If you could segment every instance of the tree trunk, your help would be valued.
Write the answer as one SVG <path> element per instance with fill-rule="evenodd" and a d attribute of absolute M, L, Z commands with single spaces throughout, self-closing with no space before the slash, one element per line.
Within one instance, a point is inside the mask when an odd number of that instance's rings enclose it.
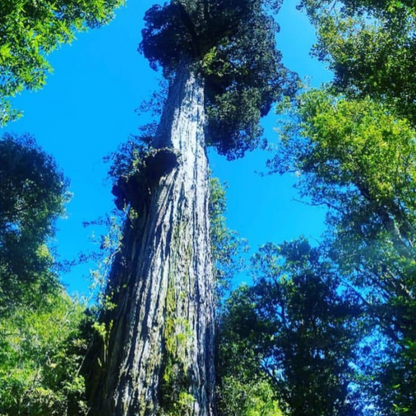
<path fill-rule="evenodd" d="M 213 275 L 210 245 L 208 208 L 209 196 L 208 167 L 204 139 L 204 95 L 203 80 L 182 64 L 171 88 L 154 145 L 157 149 L 151 152 L 129 187 L 127 198 L 131 204 L 125 228 L 122 248 L 113 266 L 107 294 L 115 308 L 108 307 L 101 332 L 102 347 L 89 388 L 92 407 L 90 415 L 109 416 L 146 415 L 213 416 L 214 360 Z"/>

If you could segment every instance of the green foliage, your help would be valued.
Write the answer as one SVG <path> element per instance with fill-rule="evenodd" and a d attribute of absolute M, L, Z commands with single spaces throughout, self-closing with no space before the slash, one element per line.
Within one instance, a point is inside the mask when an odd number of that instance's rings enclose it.
<path fill-rule="evenodd" d="M 327 221 L 329 227 L 325 243 L 330 260 L 337 266 L 339 275 L 358 289 L 366 311 L 365 320 L 373 327 L 371 336 L 363 339 L 360 363 L 361 385 L 366 387 L 370 408 L 384 415 L 415 414 L 414 386 L 416 381 L 415 350 L 416 330 L 413 319 L 416 308 L 414 294 L 416 289 L 415 270 L 415 171 L 415 113 L 416 81 L 414 73 L 415 55 L 415 10 L 413 2 L 381 0 L 345 0 L 337 2 L 325 0 L 303 0 L 300 6 L 305 8 L 318 31 L 318 41 L 313 53 L 327 63 L 334 72 L 334 81 L 324 90 L 312 90 L 299 97 L 297 107 L 283 113 L 279 153 L 270 164 L 271 170 L 281 172 L 295 172 L 299 178 L 298 186 L 302 194 L 315 205 L 325 204 L 328 208 Z"/>
<path fill-rule="evenodd" d="M 352 284 L 360 288 L 361 296 L 366 306 L 367 320 L 373 324 L 375 338 L 382 340 L 383 348 L 371 360 L 371 366 L 364 364 L 363 371 L 368 377 L 368 395 L 373 397 L 376 404 L 385 415 L 402 414 L 404 409 L 413 414 L 416 404 L 411 394 L 416 379 L 414 345 L 416 338 L 416 329 L 413 318 L 416 307 L 414 292 L 416 288 L 414 243 L 416 239 L 415 229 L 416 155 L 415 142 L 416 132 L 408 120 L 397 116 L 391 107 L 368 98 L 354 99 L 331 95 L 327 90 L 313 90 L 299 97 L 299 108 L 291 110 L 283 122 L 280 152 L 269 165 L 278 172 L 295 171 L 299 177 L 299 186 L 303 195 L 311 199 L 313 204 L 326 204 L 329 209 L 327 220 L 329 228 L 326 244 L 331 259 L 338 265 L 339 273 Z"/>
<path fill-rule="evenodd" d="M 218 412 L 220 416 L 282 416 L 279 406 L 270 384 L 266 379 L 252 377 L 247 374 L 244 378 L 240 373 L 238 376 L 234 375 L 224 376 L 221 381 L 221 386 L 218 390 Z"/>
<path fill-rule="evenodd" d="M 19 137 L 5 134 L 0 142 L 0 175 L 2 191 L 0 197 L 0 314 L 8 312 L 21 303 L 30 304 L 34 302 L 43 294 L 58 288 L 58 281 L 55 273 L 51 271 L 54 261 L 46 245 L 49 238 L 54 235 L 54 221 L 65 212 L 63 206 L 69 199 L 66 180 L 63 175 L 58 169 L 53 158 L 42 151 L 37 145 L 33 137 L 25 135 Z"/>
<path fill-rule="evenodd" d="M 304 0 L 302 3 L 318 30 L 318 42 L 313 52 L 322 60 L 328 62 L 335 75 L 333 84 L 326 91 L 313 91 L 301 97 L 292 122 L 283 127 L 282 154 L 272 162 L 273 169 L 281 171 L 296 170 L 300 176 L 299 185 L 304 195 L 312 199 L 314 204 L 326 204 L 329 209 L 327 220 L 330 227 L 327 240 L 330 255 L 346 278 L 359 287 L 367 310 L 367 318 L 374 326 L 373 340 L 379 340 L 377 348 L 368 347 L 361 365 L 363 375 L 368 377 L 368 395 L 374 398 L 373 406 L 385 415 L 414 414 L 416 409 L 413 391 L 416 380 L 415 351 L 416 330 L 413 319 L 416 308 L 414 294 L 416 289 L 414 244 L 416 239 L 415 228 L 415 113 L 416 81 L 414 73 L 415 56 L 415 3 L 408 1 L 370 0 L 346 0 L 339 2 Z"/>
<path fill-rule="evenodd" d="M 68 297 L 63 291 L 58 279 L 54 260 L 47 247 L 48 240 L 53 236 L 55 219 L 64 213 L 63 205 L 69 198 L 67 183 L 52 157 L 43 152 L 37 145 L 33 137 L 26 135 L 19 137 L 5 134 L 0 142 L 0 174 L 2 189 L 0 198 L 0 416 L 35 416 L 68 415 L 79 416 L 87 413 L 84 398 L 84 381 L 79 371 L 87 346 L 86 336 L 81 329 L 81 323 L 85 321 L 82 306 Z"/>
<path fill-rule="evenodd" d="M 322 60 L 326 61 L 334 72 L 334 86 L 336 90 L 352 96 L 369 96 L 394 105 L 400 114 L 415 123 L 415 111 L 416 81 L 414 69 L 416 61 L 416 53 L 414 32 L 416 27 L 416 16 L 413 1 L 369 0 L 345 0 L 330 7 L 331 1 L 323 0 L 307 0 L 302 1 L 318 29 L 318 42 L 313 53 Z"/>
<path fill-rule="evenodd" d="M 247 249 L 245 240 L 238 238 L 238 234 L 234 231 L 229 229 L 226 224 L 226 219 L 224 215 L 226 211 L 226 193 L 225 188 L 220 182 L 218 178 L 211 177 L 210 182 L 210 201 L 209 206 L 211 251 L 214 262 L 214 273 L 216 280 L 217 300 L 221 301 L 229 288 L 232 277 L 243 269 L 244 265 L 244 261 L 242 255 Z"/>
<path fill-rule="evenodd" d="M 155 5 L 146 12 L 145 18 L 146 26 L 143 32 L 143 40 L 140 47 L 154 68 L 160 65 L 168 72 L 175 70 L 184 58 L 193 61 L 201 59 L 205 59 L 204 65 L 209 73 L 210 64 L 216 63 L 220 64 L 215 57 L 215 52 L 218 46 L 226 46 L 231 37 L 235 37 L 235 42 L 239 42 L 238 35 L 249 29 L 243 25 L 250 25 L 250 29 L 258 18 L 265 17 L 262 7 L 270 3 L 256 0 L 221 0 L 217 2 L 210 0 L 174 0 L 163 5 Z M 280 8 L 281 0 L 272 1 L 275 12 Z M 233 65 L 223 62 L 221 67 Z M 269 29 L 268 24 L 265 29 Z"/>
<path fill-rule="evenodd" d="M 84 397 L 84 380 L 79 374 L 79 369 L 87 347 L 79 328 L 84 318 L 83 308 L 63 293 L 45 296 L 42 307 L 35 309 L 19 308 L 9 317 L 0 319 L 0 415 L 5 416 L 45 416 L 86 415 L 86 408 Z"/>
<path fill-rule="evenodd" d="M 263 2 L 259 0 L 223 0 L 219 1 L 205 0 L 174 0 L 162 6 L 156 5 L 149 9 L 145 17 L 146 24 L 140 49 L 150 61 L 152 67 L 162 66 L 166 77 L 170 77 L 184 61 L 187 65 L 194 65 L 194 69 L 205 79 L 205 101 L 208 115 L 207 140 L 208 144 L 215 146 L 221 154 L 226 154 L 228 158 L 241 157 L 246 150 L 251 150 L 258 145 L 263 131 L 259 125 L 260 118 L 268 113 L 273 102 L 277 100 L 284 94 L 293 95 L 297 87 L 297 77 L 285 68 L 281 62 L 281 53 L 276 50 L 275 34 L 278 28 L 273 19 L 266 13 L 265 6 L 274 3 L 275 10 L 279 8 L 281 2 Z"/>
<path fill-rule="evenodd" d="M 261 369 L 261 358 L 257 353 L 252 343 L 255 326 L 245 326 L 248 322 L 252 322 L 252 306 L 246 297 L 239 295 L 247 290 L 247 288 L 241 288 L 231 294 L 231 298 L 226 303 L 217 317 L 217 362 L 216 367 L 217 389 L 217 408 L 220 416 L 282 416 L 275 392 L 267 375 Z M 246 333 L 239 332 L 242 326 L 251 329 Z"/>
<path fill-rule="evenodd" d="M 361 212 L 367 202 L 373 204 L 372 211 L 384 209 L 401 216 L 397 198 L 408 208 L 406 220 L 413 221 L 415 186 L 414 180 L 416 172 L 415 152 L 416 148 L 414 141 L 415 131 L 407 120 L 396 117 L 389 107 L 366 98 L 358 100 L 351 100 L 338 96 L 333 96 L 326 90 L 312 90 L 300 96 L 298 108 L 285 114 L 293 118 L 288 122 L 284 121 L 282 126 L 280 151 L 270 165 L 273 169 L 282 173 L 286 171 L 299 172 L 301 192 L 311 197 L 313 202 L 319 203 L 323 202 L 347 213 L 347 205 L 362 202 Z"/>
<path fill-rule="evenodd" d="M 142 161 L 150 150 L 149 146 L 145 144 L 140 136 L 131 136 L 127 142 L 121 144 L 116 151 L 111 153 L 103 159 L 105 162 L 110 164 L 108 175 L 111 180 L 115 183 L 120 179 L 126 180 L 135 173 Z"/>
<path fill-rule="evenodd" d="M 255 283 L 253 287 L 242 287 L 232 295 L 227 304 L 227 311 L 222 321 L 221 340 L 221 354 L 223 362 L 220 368 L 242 369 L 253 374 L 266 374 L 281 407 L 289 415 L 297 416 L 314 415 L 354 415 L 358 404 L 353 391 L 349 388 L 354 379 L 351 363 L 355 358 L 355 348 L 361 334 L 360 321 L 361 309 L 356 294 L 341 285 L 337 277 L 331 270 L 330 263 L 322 260 L 319 250 L 311 248 L 304 239 L 290 243 L 285 243 L 279 247 L 269 244 L 263 246 L 253 260 Z"/>
<path fill-rule="evenodd" d="M 70 43 L 75 37 L 75 32 L 85 30 L 89 27 L 96 27 L 109 22 L 114 16 L 114 9 L 124 3 L 124 0 L 7 0 L 0 3 L 0 126 L 17 117 L 16 111 L 12 110 L 7 98 L 12 97 L 24 89 L 35 90 L 43 87 L 46 81 L 46 74 L 52 70 L 45 56 L 63 43 Z"/>
<path fill-rule="evenodd" d="M 414 139 L 416 132 L 407 120 L 396 117 L 388 107 L 368 99 L 354 100 L 331 96 L 327 91 L 312 90 L 300 97 L 300 107 L 292 113 L 292 120 L 284 123 L 280 151 L 270 163 L 271 168 L 279 172 L 298 171 L 300 189 L 303 195 L 310 197 L 314 204 L 325 204 L 331 209 L 327 219 L 329 224 L 337 229 L 337 239 L 343 242 L 339 244 L 340 256 L 351 264 L 362 263 L 366 257 L 374 259 L 374 267 L 381 273 L 380 267 L 376 267 L 377 261 L 384 259 L 394 265 L 393 273 L 390 278 L 387 271 L 383 273 L 383 281 L 388 282 L 389 289 L 381 282 L 383 290 L 387 290 L 387 297 L 396 289 L 395 295 L 403 296 L 400 286 L 404 284 L 409 290 L 413 285 L 413 273 L 401 272 L 413 270 L 414 258 L 413 245 L 415 240 L 414 225 L 415 221 L 416 167 L 416 149 Z M 408 285 L 404 279 L 399 286 L 395 282 L 398 273 L 402 274 L 402 279 L 410 278 Z M 359 250 L 352 250 L 352 246 L 357 246 Z"/>

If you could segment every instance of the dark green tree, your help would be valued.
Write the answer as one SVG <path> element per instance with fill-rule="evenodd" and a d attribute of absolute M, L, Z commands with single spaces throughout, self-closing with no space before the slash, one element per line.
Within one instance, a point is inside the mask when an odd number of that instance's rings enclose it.
<path fill-rule="evenodd" d="M 360 406 L 354 386 L 355 376 L 352 364 L 356 359 L 357 344 L 363 334 L 362 313 L 359 297 L 339 281 L 330 262 L 322 259 L 322 254 L 319 249 L 311 248 L 306 240 L 301 239 L 277 247 L 270 243 L 263 246 L 253 259 L 254 286 L 244 286 L 232 294 L 226 305 L 226 312 L 222 318 L 219 334 L 220 340 L 220 372 L 225 375 L 230 372 L 236 376 L 250 374 L 253 379 L 260 378 L 268 380 L 281 409 L 288 415 L 299 416 L 314 415 L 356 415 Z"/>
<path fill-rule="evenodd" d="M 276 48 L 275 36 L 278 30 L 278 26 L 270 15 L 265 13 L 265 6 L 277 12 L 282 2 L 278 0 L 252 1 L 223 0 L 215 3 L 208 0 L 189 0 L 187 1 L 174 1 L 163 6 L 153 6 L 145 15 L 146 24 L 140 49 L 149 60 L 154 68 L 161 66 L 166 76 L 172 76 L 180 65 L 188 65 L 197 64 L 195 69 L 204 81 L 205 105 L 207 115 L 206 144 L 216 146 L 219 152 L 231 159 L 243 155 L 245 151 L 254 149 L 258 145 L 263 131 L 259 125 L 260 118 L 269 112 L 273 103 L 284 94 L 293 95 L 297 88 L 297 76 L 287 70 L 281 62 L 281 54 Z"/>
<path fill-rule="evenodd" d="M 64 214 L 64 204 L 69 200 L 68 183 L 58 168 L 53 158 L 40 149 L 33 137 L 29 135 L 15 136 L 6 133 L 0 141 L 0 182 L 1 186 L 0 201 L 0 315 L 9 312 L 22 303 L 29 304 L 40 300 L 41 295 L 60 288 L 57 276 L 52 269 L 54 262 L 47 245 L 49 239 L 54 235 L 56 218 Z"/>
<path fill-rule="evenodd" d="M 116 258 L 109 279 L 107 294 L 113 307 L 102 314 L 102 338 L 89 386 L 93 415 L 214 415 L 214 281 L 209 226 L 209 174 L 205 146 L 212 145 L 229 158 L 238 157 L 258 145 L 261 137 L 259 120 L 284 93 L 291 94 L 296 88 L 296 78 L 282 66 L 275 42 L 276 26 L 265 8 L 273 5 L 261 0 L 216 1 L 210 0 L 174 0 L 161 6 L 154 6 L 145 15 L 146 24 L 140 48 L 153 66 L 160 66 L 171 84 L 159 125 L 153 137 L 147 138 L 148 148 L 143 152 L 138 149 L 131 174 L 122 176 L 113 187 L 118 207 L 128 207 L 128 215 L 121 249 Z"/>
<path fill-rule="evenodd" d="M 17 117 L 19 113 L 12 109 L 8 98 L 13 97 L 23 89 L 34 90 L 41 88 L 46 83 L 46 75 L 52 69 L 46 59 L 46 55 L 64 43 L 68 43 L 75 39 L 75 32 L 99 26 L 107 23 L 114 17 L 114 9 L 124 3 L 124 0 L 54 0 L 7 0 L 0 3 L 0 126 Z"/>

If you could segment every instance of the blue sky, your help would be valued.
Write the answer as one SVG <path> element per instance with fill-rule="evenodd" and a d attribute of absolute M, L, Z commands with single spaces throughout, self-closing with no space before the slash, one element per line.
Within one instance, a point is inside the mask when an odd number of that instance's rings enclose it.
<path fill-rule="evenodd" d="M 25 115 L 2 130 L 18 133 L 31 132 L 44 150 L 53 155 L 71 183 L 70 190 L 74 195 L 67 207 L 67 218 L 59 221 L 55 244 L 61 257 L 71 259 L 82 250 L 89 251 L 91 229 L 84 229 L 81 222 L 94 220 L 112 209 L 111 183 L 105 178 L 108 166 L 103 163 L 103 157 L 112 151 L 143 123 L 134 110 L 157 86 L 158 75 L 150 69 L 145 58 L 136 51 L 141 38 L 142 21 L 145 11 L 156 1 L 152 0 L 127 0 L 127 6 L 117 11 L 116 19 L 106 27 L 79 34 L 72 45 L 65 45 L 50 55 L 50 61 L 54 69 L 43 89 L 34 93 L 24 92 L 13 102 Z M 268 241 L 278 243 L 286 239 L 293 239 L 302 234 L 313 239 L 318 239 L 323 229 L 324 210 L 296 202 L 297 195 L 293 187 L 295 178 L 289 175 L 262 177 L 254 172 L 264 170 L 268 155 L 261 151 L 256 151 L 237 161 L 229 162 L 211 150 L 209 156 L 214 175 L 228 183 L 228 225 L 247 240 L 252 250 Z M 314 87 L 329 79 L 330 75 L 321 64 L 309 57 L 309 50 L 315 39 L 313 30 L 306 17 L 295 8 L 296 2 L 287 0 L 277 19 L 282 29 L 278 35 L 278 46 L 282 51 L 285 65 L 303 76 L 311 76 Z M 87 267 L 76 268 L 62 279 L 71 292 L 86 293 L 89 284 Z M 266 138 L 272 142 L 278 139 L 274 129 L 277 117 L 271 113 L 264 122 Z"/>

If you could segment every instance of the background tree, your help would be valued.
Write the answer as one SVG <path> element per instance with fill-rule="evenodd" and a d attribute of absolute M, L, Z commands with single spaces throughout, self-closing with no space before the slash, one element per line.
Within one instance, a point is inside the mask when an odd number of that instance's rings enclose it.
<path fill-rule="evenodd" d="M 47 245 L 55 230 L 54 226 L 57 218 L 64 214 L 64 204 L 69 200 L 68 183 L 57 167 L 55 161 L 38 147 L 34 138 L 29 135 L 15 136 L 5 133 L 0 142 L 0 182 L 2 191 L 0 197 L 0 314 L 8 313 L 21 303 L 28 304 L 38 301 L 43 294 L 56 290 L 60 287 L 56 274 L 52 269 L 54 262 Z"/>
<path fill-rule="evenodd" d="M 338 92 L 347 93 L 350 97 L 357 96 L 362 98 L 368 96 L 394 106 L 400 115 L 409 119 L 414 125 L 416 121 L 415 116 L 416 79 L 413 69 L 416 61 L 414 33 L 416 22 L 415 7 L 411 1 L 347 0 L 340 2 L 325 0 L 305 0 L 300 3 L 307 11 L 317 29 L 318 41 L 314 48 L 314 55 L 328 64 L 334 72 L 333 88 Z"/>
<path fill-rule="evenodd" d="M 356 294 L 341 284 L 328 260 L 322 260 L 320 250 L 311 248 L 303 239 L 276 247 L 270 243 L 263 246 L 253 259 L 255 282 L 252 287 L 244 286 L 234 292 L 226 304 L 226 310 L 222 319 L 219 333 L 220 353 L 219 373 L 230 373 L 241 380 L 241 375 L 250 374 L 252 378 L 267 381 L 285 414 L 297 416 L 312 415 L 356 415 L 360 406 L 354 384 L 356 378 L 351 364 L 356 360 L 357 344 L 363 333 L 360 302 Z M 222 382 L 229 383 L 229 375 Z"/>
<path fill-rule="evenodd" d="M 112 308 L 103 314 L 103 336 L 89 385 L 89 394 L 93 406 L 92 415 L 130 414 L 212 415 L 214 388 L 214 286 L 209 230 L 209 180 L 205 146 L 211 143 L 230 158 L 239 156 L 256 145 L 260 137 L 259 120 L 294 80 L 283 67 L 275 46 L 275 25 L 264 9 L 265 3 L 259 0 L 213 2 L 201 0 L 175 0 L 163 6 L 154 6 L 147 13 L 141 49 L 152 64 L 162 66 L 166 76 L 172 80 L 160 123 L 147 152 L 134 162 L 134 174 L 120 178 L 113 189 L 119 206 L 129 206 L 122 248 L 115 261 L 107 290 Z M 244 105 L 245 112 L 237 104 Z"/>
<path fill-rule="evenodd" d="M 86 414 L 84 380 L 80 373 L 80 367 L 87 348 L 88 326 L 83 312 L 84 307 L 65 293 L 59 279 L 56 264 L 48 248 L 51 239 L 54 235 L 56 219 L 64 213 L 64 203 L 69 200 L 68 184 L 52 157 L 44 152 L 30 135 L 16 136 L 5 134 L 0 141 L 0 183 L 1 187 L 0 202 L 0 414 L 6 416 L 28 416 L 65 415 L 78 416 Z"/>
<path fill-rule="evenodd" d="M 375 102 L 369 98 L 349 99 L 343 96 L 333 96 L 326 90 L 312 90 L 299 97 L 299 107 L 294 110 L 292 121 L 283 127 L 280 151 L 270 165 L 277 171 L 296 171 L 300 177 L 299 186 L 303 195 L 309 197 L 313 204 L 326 204 L 329 209 L 327 220 L 329 227 L 327 239 L 330 257 L 338 266 L 339 273 L 353 286 L 357 288 L 366 304 L 367 318 L 372 323 L 377 337 L 384 336 L 389 365 L 385 355 L 379 357 L 378 364 L 373 364 L 370 387 L 384 414 L 400 414 L 405 411 L 413 411 L 415 404 L 411 392 L 415 381 L 414 364 L 415 329 L 412 317 L 415 311 L 414 249 L 415 233 L 415 140 L 416 132 L 408 120 L 397 116 L 390 106 Z"/>
<path fill-rule="evenodd" d="M 62 44 L 71 42 L 75 37 L 75 32 L 85 30 L 89 27 L 97 27 L 110 21 L 114 16 L 114 9 L 125 2 L 121 0 L 106 0 L 102 1 L 94 0 L 69 1 L 63 0 L 54 1 L 46 0 L 35 1 L 27 0 L 10 0 L 1 2 L 0 10 L 0 126 L 17 117 L 19 113 L 12 108 L 8 99 L 24 89 L 35 90 L 40 88 L 46 83 L 46 74 L 52 70 L 45 56 Z"/>
<path fill-rule="evenodd" d="M 78 416 L 87 414 L 84 379 L 79 373 L 80 367 L 88 345 L 87 332 L 82 330 L 82 325 L 85 320 L 84 308 L 63 292 L 44 295 L 41 304 L 30 308 L 21 306 L 5 317 L 0 317 L 0 414 L 6 416 Z"/>
<path fill-rule="evenodd" d="M 400 414 L 415 411 L 412 389 L 415 381 L 414 328 L 411 316 L 415 314 L 414 287 L 414 205 L 414 177 L 413 173 L 415 114 L 414 42 L 415 14 L 414 3 L 407 1 L 396 2 L 365 0 L 336 2 L 307 0 L 302 2 L 318 30 L 318 42 L 314 53 L 322 60 L 328 62 L 335 75 L 331 90 L 342 95 L 331 99 L 332 111 L 326 104 L 320 105 L 316 99 L 307 100 L 311 113 L 302 115 L 308 133 L 314 125 L 313 143 L 318 135 L 327 134 L 316 148 L 326 147 L 332 137 L 332 142 L 324 152 L 325 158 L 317 157 L 308 170 L 318 183 L 330 189 L 323 198 L 323 192 L 315 190 L 311 193 L 320 194 L 316 200 L 334 203 L 330 223 L 336 231 L 333 254 L 344 270 L 350 271 L 352 281 L 367 289 L 370 315 L 379 319 L 388 357 L 378 357 L 379 364 L 372 378 L 373 396 L 378 398 L 383 414 Z M 341 128 L 339 136 L 330 131 L 337 124 L 331 114 L 345 121 L 347 112 L 352 119 L 347 129 Z M 336 156 L 332 158 L 325 151 L 335 150 Z M 341 143 L 341 134 L 346 143 L 344 147 Z M 348 203 L 342 207 L 341 200 Z"/>

